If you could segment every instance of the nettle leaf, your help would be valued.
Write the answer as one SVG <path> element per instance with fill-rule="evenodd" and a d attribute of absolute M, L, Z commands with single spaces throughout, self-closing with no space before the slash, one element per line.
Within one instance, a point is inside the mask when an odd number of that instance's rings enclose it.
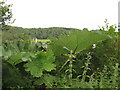
<path fill-rule="evenodd" d="M 107 39 L 108 37 L 102 34 L 99 34 L 95 32 L 84 30 L 83 31 L 75 30 L 75 31 L 70 33 L 69 35 L 65 35 L 61 36 L 57 39 L 50 40 L 53 41 L 50 46 L 54 52 L 56 56 L 57 55 L 64 54 L 69 52 L 69 50 L 72 50 L 72 52 L 79 52 L 91 46 L 91 45 L 103 40 Z"/>
<path fill-rule="evenodd" d="M 49 71 L 54 70 L 56 66 L 56 65 L 52 63 L 55 61 L 55 58 L 52 51 L 49 50 L 48 52 L 43 52 L 41 51 L 36 54 L 36 58 L 34 58 L 26 64 L 25 63 L 26 71 L 30 71 L 31 75 L 33 75 L 35 77 L 41 77 L 43 73 L 42 73 L 44 70 Z"/>

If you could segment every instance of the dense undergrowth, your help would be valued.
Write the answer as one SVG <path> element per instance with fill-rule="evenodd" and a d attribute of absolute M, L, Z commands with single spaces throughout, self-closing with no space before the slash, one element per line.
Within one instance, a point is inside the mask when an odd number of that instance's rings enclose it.
<path fill-rule="evenodd" d="M 115 28 L 114 26 L 110 26 L 107 30 L 107 31 L 102 28 L 103 29 L 92 31 L 88 31 L 87 29 L 81 30 L 74 30 L 70 31 L 67 35 L 61 35 L 58 37 L 53 37 L 49 38 L 50 42 L 46 43 L 40 42 L 36 43 L 32 41 L 31 40 L 31 39 L 24 35 L 18 39 L 12 40 L 7 40 L 7 39 L 3 41 L 2 50 L 2 60 L 3 82 L 2 87 L 5 88 L 12 88 L 10 89 L 19 88 L 28 88 L 32 89 L 39 88 L 116 88 L 116 89 L 120 88 L 120 83 L 119 85 L 120 79 L 119 75 L 120 69 L 120 59 L 119 55 L 118 55 L 120 51 L 119 48 L 120 44 L 119 37 L 119 32 L 115 32 Z"/>
<path fill-rule="evenodd" d="M 105 20 L 105 25 L 98 30 L 94 30 L 90 31 L 86 28 L 82 30 L 75 29 L 71 28 L 54 27 L 50 28 L 27 28 L 8 26 L 8 24 L 12 23 L 16 20 L 11 21 L 12 15 L 11 5 L 8 5 L 4 0 L 0 2 L 0 10 L 1 14 L 0 21 L 0 29 L 3 31 L 0 33 L 0 37 L 2 36 L 2 40 L 0 39 L 2 42 L 2 46 L 0 42 L 0 49 L 2 50 L 2 54 L 0 51 L 0 56 L 2 59 L 2 90 L 10 89 L 14 90 L 21 89 L 19 90 L 26 89 L 32 90 L 37 89 L 42 89 L 51 88 L 52 90 L 60 88 L 73 88 L 77 89 L 86 88 L 97 88 L 95 89 L 104 88 L 112 88 L 116 90 L 120 88 L 120 54 L 119 56 L 120 50 L 119 51 L 120 43 L 120 37 L 119 39 L 120 31 L 116 32 L 116 26 L 114 25 L 109 26 L 107 20 Z M 33 38 L 44 39 L 49 39 L 48 42 L 37 42 L 32 41 Z M 1 64 L 1 59 L 0 62 Z M 1 75 L 0 78 L 1 80 Z"/>

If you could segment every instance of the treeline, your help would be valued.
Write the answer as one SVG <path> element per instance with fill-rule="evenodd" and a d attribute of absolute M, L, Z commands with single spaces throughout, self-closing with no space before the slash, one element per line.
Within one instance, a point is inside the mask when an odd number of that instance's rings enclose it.
<path fill-rule="evenodd" d="M 69 31 L 75 30 L 77 29 L 71 28 L 57 27 L 43 28 L 26 28 L 11 26 L 7 26 L 6 30 L 7 29 L 8 30 L 3 31 L 3 37 L 4 35 L 3 40 L 10 40 L 22 38 L 25 37 L 23 38 L 27 37 L 25 38 L 31 38 L 35 37 L 39 39 L 48 39 L 50 37 L 58 37 L 58 36 L 67 34 Z"/>

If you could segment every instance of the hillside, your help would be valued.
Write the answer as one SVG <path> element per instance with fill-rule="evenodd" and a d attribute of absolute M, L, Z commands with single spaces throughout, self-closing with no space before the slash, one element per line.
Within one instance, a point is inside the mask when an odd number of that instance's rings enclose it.
<path fill-rule="evenodd" d="M 19 39 L 17 38 L 26 37 L 24 36 L 31 38 L 35 37 L 39 39 L 46 39 L 50 37 L 58 37 L 59 35 L 63 35 L 68 33 L 69 31 L 76 30 L 75 28 L 69 28 L 61 27 L 57 27 L 43 28 L 25 28 L 12 26 L 8 26 L 6 30 L 4 31 L 3 32 L 3 41 L 6 40 Z"/>

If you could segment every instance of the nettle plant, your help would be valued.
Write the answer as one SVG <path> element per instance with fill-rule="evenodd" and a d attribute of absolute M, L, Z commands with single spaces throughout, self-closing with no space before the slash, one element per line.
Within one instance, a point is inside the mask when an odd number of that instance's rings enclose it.
<path fill-rule="evenodd" d="M 50 46 L 50 47 L 53 51 L 55 56 L 58 56 L 63 55 L 68 57 L 66 61 L 64 63 L 60 68 L 58 71 L 59 72 L 61 72 L 63 69 L 64 68 L 68 65 L 68 67 L 65 71 L 65 73 L 67 72 L 68 79 L 69 83 L 69 87 L 72 87 L 73 77 L 73 72 L 75 71 L 73 65 L 74 64 L 77 53 L 78 53 L 88 48 L 94 44 L 95 44 L 108 38 L 106 35 L 102 34 L 100 34 L 93 32 L 85 30 L 81 31 L 80 30 L 76 30 L 72 32 L 68 35 L 64 35 L 59 37 L 60 38 L 55 38 L 51 40 L 52 42 Z M 88 69 L 87 67 L 86 71 Z"/>

